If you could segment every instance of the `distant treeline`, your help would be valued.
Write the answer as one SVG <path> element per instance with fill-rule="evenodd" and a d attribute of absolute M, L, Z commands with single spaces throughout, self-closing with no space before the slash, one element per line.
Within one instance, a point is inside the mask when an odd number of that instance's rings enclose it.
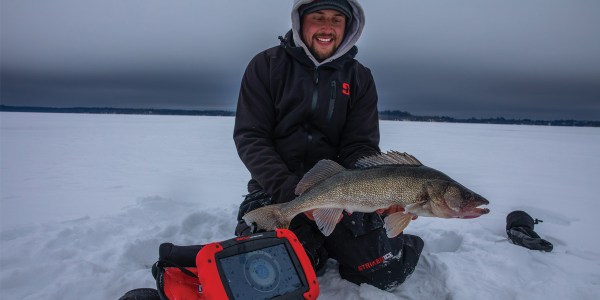
<path fill-rule="evenodd" d="M 0 111 L 17 112 L 30 112 L 53 113 L 80 113 L 103 114 L 124 114 L 147 115 L 181 115 L 204 116 L 234 116 L 236 112 L 221 110 L 191 110 L 169 109 L 160 109 L 120 108 L 104 108 L 82 107 L 66 108 L 44 107 L 12 106 L 0 105 Z"/>
<path fill-rule="evenodd" d="M 379 120 L 410 121 L 435 122 L 464 123 L 502 124 L 534 125 L 555 126 L 565 126 L 588 127 L 600 127 L 600 121 L 590 121 L 568 120 L 542 120 L 520 119 L 507 119 L 502 117 L 492 118 L 475 118 L 463 119 L 441 116 L 416 116 L 404 111 L 391 111 L 388 110 L 379 112 Z"/>
<path fill-rule="evenodd" d="M 475 118 L 463 119 L 441 116 L 416 116 L 404 111 L 391 110 L 379 111 L 379 120 L 408 121 L 437 122 L 462 123 L 504 124 L 534 125 L 553 126 L 599 127 L 600 127 L 600 121 L 559 120 L 542 120 L 520 119 L 508 119 L 500 117 L 496 118 Z M 223 110 L 191 110 L 169 109 L 156 109 L 118 108 L 92 108 L 84 107 L 66 108 L 44 107 L 14 106 L 0 105 L 0 111 L 15 112 L 31 112 L 54 113 L 81 113 L 104 114 L 126 114 L 149 115 L 177 115 L 200 116 L 234 116 L 236 112 Z"/>

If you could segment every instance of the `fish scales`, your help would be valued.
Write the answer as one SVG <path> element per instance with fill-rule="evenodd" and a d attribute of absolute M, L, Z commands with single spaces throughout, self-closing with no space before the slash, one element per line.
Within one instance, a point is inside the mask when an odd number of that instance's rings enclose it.
<path fill-rule="evenodd" d="M 440 171 L 423 165 L 415 158 L 407 154 L 393 151 L 359 161 L 362 168 L 347 170 L 332 161 L 325 160 L 318 163 L 305 176 L 298 185 L 297 192 L 299 196 L 292 201 L 286 203 L 270 205 L 250 212 L 244 215 L 244 220 L 250 225 L 256 224 L 259 229 L 273 230 L 279 227 L 286 227 L 297 214 L 314 210 L 315 221 L 325 235 L 331 234 L 343 210 L 350 212 L 371 212 L 397 205 L 403 207 L 406 211 L 392 214 L 385 219 L 388 236 L 396 235 L 407 226 L 414 215 L 448 218 L 473 218 L 489 212 L 490 210 L 476 207 L 490 203 L 485 198 L 471 191 Z"/>
<path fill-rule="evenodd" d="M 413 187 L 420 185 L 433 173 L 430 168 L 409 166 L 381 166 L 367 169 L 349 170 L 339 173 L 319 184 L 300 196 L 294 201 L 287 203 L 282 209 L 288 210 L 293 214 L 312 209 L 318 208 L 343 206 L 349 212 L 359 211 L 368 212 L 374 211 L 374 206 L 378 209 L 398 204 L 407 205 L 416 202 L 421 190 Z M 436 176 L 442 179 L 446 176 Z"/>

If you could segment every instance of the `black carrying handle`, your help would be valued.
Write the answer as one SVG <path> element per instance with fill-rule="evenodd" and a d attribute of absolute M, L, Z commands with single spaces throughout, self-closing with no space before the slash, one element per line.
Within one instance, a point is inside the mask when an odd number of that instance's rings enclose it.
<path fill-rule="evenodd" d="M 164 292 L 164 277 L 165 268 L 169 267 L 173 267 L 177 268 L 185 274 L 196 279 L 198 277 L 192 272 L 186 269 L 186 267 L 196 267 L 196 254 L 202 249 L 203 245 L 177 246 L 171 243 L 164 243 L 159 246 L 159 259 L 152 267 L 152 274 L 156 281 L 158 294 L 161 300 L 168 300 L 168 298 Z"/>
<path fill-rule="evenodd" d="M 162 243 L 159 248 L 159 260 L 171 262 L 181 267 L 196 267 L 196 257 L 198 253 L 204 245 L 178 246 L 171 243 Z"/>
<path fill-rule="evenodd" d="M 187 275 L 196 278 L 198 277 L 192 272 L 186 269 L 188 267 L 196 267 L 196 254 L 202 249 L 203 245 L 177 246 L 171 243 L 162 243 L 159 248 L 159 260 L 153 265 L 152 270 L 153 277 L 157 279 L 161 277 L 165 267 L 173 267 L 177 268 Z"/>

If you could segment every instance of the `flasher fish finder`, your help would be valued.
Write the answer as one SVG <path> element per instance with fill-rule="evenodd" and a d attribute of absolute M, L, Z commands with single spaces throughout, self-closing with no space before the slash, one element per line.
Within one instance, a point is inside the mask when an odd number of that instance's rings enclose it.
<path fill-rule="evenodd" d="M 200 246 L 175 246 L 171 244 L 161 244 L 160 257 L 154 268 L 159 293 L 162 299 L 316 299 L 319 293 L 319 287 L 314 270 L 306 253 L 294 233 L 285 229 L 277 229 L 276 231 L 264 232 Z M 195 253 L 195 260 L 191 258 Z"/>

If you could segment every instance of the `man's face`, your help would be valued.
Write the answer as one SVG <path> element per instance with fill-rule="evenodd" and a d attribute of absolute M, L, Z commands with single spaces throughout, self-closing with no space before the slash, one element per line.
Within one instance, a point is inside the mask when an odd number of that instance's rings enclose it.
<path fill-rule="evenodd" d="M 318 61 L 322 61 L 332 56 L 335 52 L 343 40 L 345 31 L 346 19 L 344 15 L 338 11 L 334 10 L 320 10 L 303 16 L 302 29 L 302 37 L 303 41 Z"/>

